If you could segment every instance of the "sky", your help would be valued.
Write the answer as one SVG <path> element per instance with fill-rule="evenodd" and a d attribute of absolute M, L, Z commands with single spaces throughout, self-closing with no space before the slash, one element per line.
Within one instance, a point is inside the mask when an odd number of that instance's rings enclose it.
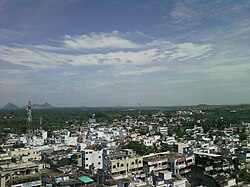
<path fill-rule="evenodd" d="M 209 104 L 233 104 L 250 103 L 250 1 L 240 0 L 213 0 L 209 1 L 205 0 L 125 0 L 40 0 L 0 0 L 0 107 L 10 102 L 22 106 L 30 100 L 34 103 L 43 103 L 47 102 L 57 107 L 68 106 L 137 106 L 139 102 L 144 106 L 163 106 Z"/>

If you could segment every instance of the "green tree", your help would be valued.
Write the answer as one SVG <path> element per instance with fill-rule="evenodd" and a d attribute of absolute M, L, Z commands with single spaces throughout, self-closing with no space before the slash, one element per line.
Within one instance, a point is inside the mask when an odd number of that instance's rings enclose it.
<path fill-rule="evenodd" d="M 130 142 L 122 148 L 127 149 L 134 149 L 132 150 L 136 151 L 137 154 L 142 155 L 149 154 L 152 150 L 149 148 L 148 148 L 143 144 L 137 141 L 132 141 Z"/>

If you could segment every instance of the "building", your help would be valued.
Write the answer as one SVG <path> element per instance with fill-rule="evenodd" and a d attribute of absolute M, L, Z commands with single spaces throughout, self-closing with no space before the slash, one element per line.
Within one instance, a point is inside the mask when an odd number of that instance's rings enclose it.
<path fill-rule="evenodd" d="M 191 149 L 189 145 L 188 144 L 177 142 L 179 143 L 175 143 L 173 144 L 173 148 L 174 152 L 175 152 L 183 154 L 188 154 L 189 153 Z"/>
<path fill-rule="evenodd" d="M 89 149 L 84 149 L 82 152 L 82 165 L 83 169 L 92 169 L 96 172 L 98 169 L 102 169 L 103 167 L 103 161 L 102 156 L 103 152 L 102 150 L 100 151 Z"/>
<path fill-rule="evenodd" d="M 1 152 L 0 155 L 0 168 L 1 166 L 5 166 L 9 165 L 12 161 L 12 157 L 10 156 L 9 155 L 9 154 L 5 152 Z"/>
<path fill-rule="evenodd" d="M 26 186 L 33 187 L 40 187 L 42 184 L 41 180 L 41 176 L 39 172 L 38 173 L 39 167 L 39 165 L 32 162 L 25 162 L 27 163 L 10 164 L 7 166 L 1 166 L 0 169 L 0 173 L 1 181 L 0 186 L 3 187 L 11 186 L 12 187 L 22 187 Z"/>
<path fill-rule="evenodd" d="M 239 186 L 241 185 L 237 185 L 236 181 L 234 178 L 230 177 L 230 175 L 221 170 L 219 171 L 212 170 L 207 166 L 198 165 L 196 166 L 192 166 L 191 177 L 191 182 L 192 186 L 198 186 L 217 187 L 234 187 Z"/>
<path fill-rule="evenodd" d="M 79 171 L 72 171 L 69 173 L 55 171 L 46 169 L 41 171 L 42 179 L 42 186 L 53 187 L 59 187 L 57 186 L 64 187 L 83 187 L 81 186 L 88 187 L 96 187 L 97 185 L 93 179 L 85 175 Z"/>
<path fill-rule="evenodd" d="M 157 127 L 157 132 L 158 132 L 164 135 L 168 135 L 168 127 L 164 126 L 159 126 L 161 127 Z"/>
<path fill-rule="evenodd" d="M 197 166 L 201 166 L 206 167 L 206 171 L 211 170 L 212 172 L 212 170 L 216 171 L 220 170 L 224 171 L 232 169 L 234 169 L 234 167 L 233 163 L 230 163 L 230 161 L 228 159 L 224 158 L 220 155 L 216 154 L 205 153 L 201 152 L 195 152 L 195 158 L 196 164 Z"/>
<path fill-rule="evenodd" d="M 82 153 L 80 152 L 75 152 L 77 153 L 72 153 L 73 155 L 71 157 L 72 164 L 78 167 L 82 167 L 83 166 L 82 163 L 83 165 L 82 157 Z"/>
<path fill-rule="evenodd" d="M 158 176 L 153 175 L 153 186 L 158 187 L 186 187 L 188 182 L 187 179 L 180 176 L 172 176 L 172 172 L 166 170 L 164 171 L 160 171 Z"/>
<path fill-rule="evenodd" d="M 9 155 L 14 158 L 23 162 L 26 162 L 34 160 L 41 160 L 41 156 L 37 151 L 35 148 L 17 148 L 9 152 Z"/>
<path fill-rule="evenodd" d="M 163 152 L 161 153 L 152 154 L 144 156 L 143 157 L 143 162 L 145 170 L 148 173 L 153 173 L 157 175 L 158 172 L 166 170 L 170 171 L 174 174 L 179 174 L 184 175 L 190 172 L 191 172 L 191 166 L 195 164 L 195 160 L 194 155 L 188 156 L 182 155 L 184 154 L 176 153 Z"/>
<path fill-rule="evenodd" d="M 142 156 L 138 156 L 134 153 L 132 149 L 125 149 L 121 152 L 109 152 L 108 150 L 104 150 L 103 153 L 103 170 L 104 174 L 113 178 L 116 179 L 129 178 L 127 177 L 132 176 L 140 178 L 145 177 L 145 174 L 143 170 L 143 158 Z"/>

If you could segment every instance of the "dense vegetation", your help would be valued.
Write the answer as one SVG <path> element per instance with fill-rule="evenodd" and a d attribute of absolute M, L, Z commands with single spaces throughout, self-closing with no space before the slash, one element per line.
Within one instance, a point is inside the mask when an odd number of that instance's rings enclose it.
<path fill-rule="evenodd" d="M 153 120 L 152 115 L 156 114 L 160 111 L 165 116 L 166 120 L 173 118 L 178 118 L 182 125 L 180 126 L 169 126 L 169 130 L 170 134 L 176 133 L 180 138 L 185 133 L 185 129 L 193 127 L 194 124 L 197 124 L 197 120 L 201 120 L 199 124 L 203 127 L 207 133 L 215 129 L 221 130 L 233 124 L 239 124 L 243 122 L 250 122 L 250 105 L 221 106 L 197 105 L 199 106 L 185 107 L 155 107 L 141 108 L 141 115 L 145 116 L 141 120 Z M 45 109 L 35 109 L 32 111 L 33 123 L 34 128 L 42 128 L 50 132 L 55 130 L 64 128 L 77 121 L 80 123 L 87 122 L 93 113 L 98 122 L 102 122 L 111 123 L 115 119 L 125 119 L 127 115 L 133 118 L 138 118 L 138 108 L 120 108 L 116 107 L 114 108 L 67 108 Z M 21 134 L 26 132 L 27 118 L 27 111 L 24 109 L 17 110 L 0 110 L 0 143 L 6 138 L 7 133 L 14 133 Z M 192 110 L 201 110 L 205 113 L 195 113 L 191 116 L 192 120 L 190 121 L 186 121 L 184 116 L 180 116 L 176 114 L 176 111 L 181 109 Z M 240 138 L 244 139 L 244 134 L 242 134 Z M 42 116 L 42 125 L 40 119 Z"/>
<path fill-rule="evenodd" d="M 91 108 L 87 109 L 81 108 L 57 108 L 55 109 L 36 109 L 32 110 L 32 123 L 34 128 L 39 128 L 41 127 L 46 130 L 50 132 L 56 130 L 68 127 L 71 124 L 75 122 L 83 123 L 89 121 L 87 120 L 92 117 L 94 113 L 97 122 L 101 122 L 110 123 L 115 119 L 125 119 L 128 115 L 135 118 L 138 114 L 138 110 L 131 110 L 120 108 Z M 6 138 L 7 133 L 11 133 L 22 134 L 26 132 L 27 122 L 27 111 L 24 109 L 20 109 L 16 110 L 0 110 L 0 143 Z M 150 114 L 153 110 L 145 110 L 144 114 Z M 39 119 L 42 118 L 42 121 Z"/>

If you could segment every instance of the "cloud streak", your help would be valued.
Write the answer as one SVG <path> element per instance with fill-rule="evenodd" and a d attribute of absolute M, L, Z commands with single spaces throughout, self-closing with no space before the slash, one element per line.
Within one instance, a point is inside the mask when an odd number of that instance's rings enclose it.
<path fill-rule="evenodd" d="M 93 49 L 112 48 L 127 49 L 140 47 L 139 46 L 139 45 L 133 42 L 126 39 L 122 38 L 119 36 L 117 31 L 113 31 L 112 33 L 90 33 L 89 35 L 85 35 L 75 36 L 65 35 L 62 42 L 64 46 L 65 47 L 69 49 Z"/>
<path fill-rule="evenodd" d="M 117 32 L 115 31 L 110 33 L 105 33 L 85 35 L 77 37 L 68 36 L 61 41 L 57 41 L 56 44 L 61 43 L 61 45 L 46 45 L 42 44 L 38 45 L 18 45 L 10 46 L 0 45 L 1 60 L 20 66 L 24 66 L 35 70 L 44 69 L 54 69 L 69 66 L 94 66 L 98 65 L 105 66 L 126 66 L 131 68 L 143 65 L 150 65 L 153 67 L 160 64 L 164 67 L 168 62 L 179 61 L 185 61 L 201 57 L 212 50 L 212 46 L 209 44 L 195 44 L 190 42 L 186 43 L 175 43 L 164 40 L 153 40 L 147 43 L 137 43 L 129 40 L 125 40 L 121 37 L 119 37 Z M 144 73 L 149 73 L 149 69 L 148 71 L 134 71 L 134 74 L 140 75 Z M 76 48 L 78 53 L 72 54 L 75 50 Z M 104 51 L 97 52 L 96 49 Z M 127 73 L 123 72 L 120 74 L 124 75 Z M 161 68 L 162 72 L 165 68 Z M 89 50 L 82 50 L 85 48 Z M 82 49 L 81 52 L 77 50 Z"/>
<path fill-rule="evenodd" d="M 124 75 L 137 75 L 146 74 L 159 72 L 163 72 L 169 69 L 165 68 L 167 67 L 157 66 L 152 66 L 152 67 L 137 69 L 132 70 L 124 71 L 119 74 Z"/>

